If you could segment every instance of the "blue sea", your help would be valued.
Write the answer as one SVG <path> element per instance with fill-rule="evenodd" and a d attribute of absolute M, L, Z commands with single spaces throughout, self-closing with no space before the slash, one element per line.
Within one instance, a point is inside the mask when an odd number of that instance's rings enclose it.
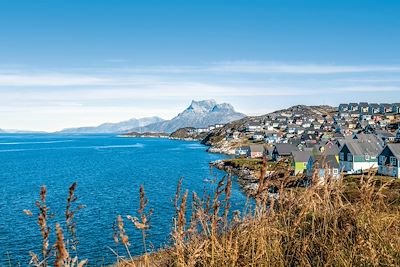
<path fill-rule="evenodd" d="M 78 203 L 87 206 L 77 213 L 77 235 L 79 240 L 78 251 L 80 259 L 89 259 L 90 266 L 99 266 L 115 262 L 116 258 L 111 249 L 116 250 L 113 238 L 113 223 L 118 215 L 130 215 L 135 216 L 139 205 L 139 186 L 144 185 L 150 208 L 154 209 L 147 238 L 150 245 L 156 249 L 169 244 L 174 211 L 173 200 L 178 180 L 183 177 L 183 189 L 188 189 L 201 195 L 204 190 L 211 190 L 216 185 L 209 182 L 216 176 L 220 178 L 224 175 L 216 170 L 210 171 L 209 162 L 223 158 L 223 155 L 206 153 L 206 147 L 198 143 L 164 139 L 142 138 L 121 138 L 109 135 L 88 135 L 12 134 L 14 135 L 1 134 L 0 142 L 0 266 L 27 266 L 29 262 L 29 250 L 39 253 L 41 245 L 40 233 L 35 216 L 29 217 L 22 212 L 25 208 L 37 214 L 35 203 L 38 199 L 41 186 L 46 184 L 48 193 L 47 203 L 53 216 L 49 223 L 52 228 L 56 222 L 64 223 L 64 213 L 69 186 L 76 181 L 78 185 L 76 192 Z M 132 254 L 139 254 L 143 252 L 141 233 L 125 220 L 127 232 L 130 239 Z M 232 195 L 233 206 L 238 209 L 243 209 L 246 199 L 237 184 L 234 184 Z"/>

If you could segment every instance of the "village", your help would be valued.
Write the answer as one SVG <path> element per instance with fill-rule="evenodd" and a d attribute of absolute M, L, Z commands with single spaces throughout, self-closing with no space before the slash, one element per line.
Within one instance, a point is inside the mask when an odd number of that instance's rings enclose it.
<path fill-rule="evenodd" d="M 293 176 L 299 175 L 308 176 L 317 175 L 322 181 L 326 176 L 338 178 L 342 175 L 352 174 L 352 175 L 372 172 L 385 176 L 400 178 L 400 103 L 388 104 L 363 103 L 355 103 L 341 104 L 336 108 L 322 108 L 302 106 L 296 106 L 289 109 L 263 116 L 250 118 L 241 127 L 229 125 L 224 126 L 224 132 L 219 129 L 213 130 L 221 134 L 226 134 L 224 138 L 210 144 L 210 152 L 221 152 L 221 148 L 229 146 L 229 154 L 234 154 L 236 159 L 246 159 L 248 164 L 251 160 L 259 162 L 263 159 L 271 163 L 285 163 Z"/>

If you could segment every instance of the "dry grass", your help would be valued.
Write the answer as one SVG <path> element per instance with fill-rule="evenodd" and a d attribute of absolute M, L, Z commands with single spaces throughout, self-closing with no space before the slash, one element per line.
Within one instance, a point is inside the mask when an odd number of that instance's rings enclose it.
<path fill-rule="evenodd" d="M 139 257 L 131 257 L 130 246 L 122 215 L 118 216 L 116 224 L 115 242 L 126 250 L 128 258 L 117 255 L 115 267 L 132 266 L 292 266 L 400 266 L 400 208 L 398 199 L 400 184 L 389 180 L 384 182 L 372 174 L 356 178 L 346 178 L 336 181 L 327 177 L 325 184 L 315 181 L 309 188 L 287 188 L 289 177 L 280 178 L 279 194 L 268 194 L 272 182 L 267 179 L 260 179 L 258 191 L 254 195 L 254 204 L 250 205 L 245 215 L 231 209 L 230 203 L 232 180 L 225 176 L 217 185 L 213 195 L 198 196 L 195 192 L 191 196 L 187 190 L 182 192 L 181 180 L 178 184 L 174 202 L 175 216 L 171 234 L 172 242 L 169 248 L 158 251 L 149 252 L 146 243 L 146 235 L 152 212 L 149 208 L 143 186 L 139 190 L 140 204 L 137 213 L 139 217 L 127 216 L 135 228 L 142 233 L 144 254 Z M 42 247 L 42 258 L 54 257 L 56 266 L 69 266 L 70 252 L 66 244 L 60 225 L 56 226 L 57 240 L 53 247 L 55 252 L 49 251 L 46 219 L 48 210 L 45 199 L 46 190 L 42 189 L 38 221 L 43 238 Z M 35 255 L 35 262 L 40 263 L 39 256 Z M 191 205 L 191 213 L 188 217 L 188 205 Z M 268 167 L 264 162 L 261 173 Z"/>
<path fill-rule="evenodd" d="M 38 209 L 37 219 L 37 223 L 39 226 L 42 238 L 41 249 L 41 257 L 33 252 L 30 252 L 31 260 L 29 264 L 38 267 L 46 267 L 52 264 L 57 267 L 82 267 L 87 264 L 87 260 L 78 261 L 77 248 L 78 241 L 76 237 L 76 224 L 74 221 L 75 213 L 84 207 L 82 205 L 75 207 L 76 205 L 77 198 L 74 193 L 78 184 L 73 183 L 69 189 L 69 192 L 66 205 L 65 218 L 65 225 L 70 236 L 67 240 L 65 240 L 63 231 L 61 225 L 57 222 L 55 225 L 55 229 L 56 239 L 53 245 L 50 246 L 50 241 L 49 239 L 52 228 L 48 223 L 49 218 L 54 217 L 54 214 L 49 214 L 50 209 L 47 205 L 46 201 L 47 195 L 47 190 L 45 186 L 41 186 L 40 196 L 40 200 L 36 201 L 36 205 Z M 34 215 L 31 210 L 24 210 L 25 214 L 31 217 Z"/>
<path fill-rule="evenodd" d="M 187 200 L 187 191 L 183 194 L 177 213 L 176 224 L 172 235 L 174 244 L 170 249 L 153 253 L 145 263 L 139 258 L 125 266 L 400 266 L 400 207 L 385 196 L 394 182 L 378 184 L 379 179 L 372 175 L 357 179 L 351 190 L 356 191 L 356 197 L 348 198 L 349 187 L 345 184 L 346 179 L 339 182 L 332 180 L 323 184 L 317 183 L 306 189 L 286 188 L 284 184 L 287 179 L 283 179 L 278 199 L 268 194 L 269 181 L 265 180 L 255 196 L 256 203 L 247 215 L 240 216 L 234 210 L 232 216 L 228 216 L 230 209 L 229 203 L 231 182 L 229 178 L 221 180 L 213 196 L 200 198 L 194 194 L 192 198 L 192 214 L 188 223 L 182 216 Z"/>

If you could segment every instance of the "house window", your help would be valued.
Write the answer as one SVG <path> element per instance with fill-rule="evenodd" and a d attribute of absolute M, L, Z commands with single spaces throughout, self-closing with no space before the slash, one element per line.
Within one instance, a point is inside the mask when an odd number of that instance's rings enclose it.
<path fill-rule="evenodd" d="M 379 158 L 379 162 L 380 164 L 384 164 L 386 159 L 386 157 L 384 156 L 380 156 Z"/>
<path fill-rule="evenodd" d="M 347 161 L 353 161 L 353 157 L 352 154 L 349 153 L 347 156 Z"/>
<path fill-rule="evenodd" d="M 397 165 L 397 159 L 395 157 L 391 156 L 390 159 L 390 164 L 393 166 Z"/>
<path fill-rule="evenodd" d="M 333 169 L 333 174 L 336 174 L 334 175 L 338 174 L 338 169 Z"/>
<path fill-rule="evenodd" d="M 340 159 L 340 160 L 344 161 L 344 153 L 342 152 L 341 151 L 339 155 Z"/>
<path fill-rule="evenodd" d="M 365 160 L 369 161 L 371 159 L 370 155 L 365 154 L 367 155 L 365 155 Z"/>

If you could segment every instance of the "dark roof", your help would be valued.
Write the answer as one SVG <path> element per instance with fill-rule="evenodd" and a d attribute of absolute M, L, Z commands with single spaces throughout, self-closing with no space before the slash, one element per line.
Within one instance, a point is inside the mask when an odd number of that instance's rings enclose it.
<path fill-rule="evenodd" d="M 312 154 L 308 151 L 293 151 L 292 154 L 293 158 L 295 162 L 308 162 L 309 159 L 311 155 Z"/>
<path fill-rule="evenodd" d="M 376 133 L 377 134 L 387 138 L 392 138 L 396 136 L 396 135 L 390 132 L 383 130 L 377 130 L 375 131 Z"/>
<path fill-rule="evenodd" d="M 388 147 L 392 152 L 396 158 L 400 159 L 400 143 L 394 143 L 386 145 L 388 146 Z"/>
<path fill-rule="evenodd" d="M 369 142 L 367 141 L 354 140 L 352 141 L 346 141 L 345 144 L 353 155 L 354 156 L 365 156 L 363 155 L 377 156 L 380 152 L 382 150 L 382 146 L 378 143 Z"/>
<path fill-rule="evenodd" d="M 314 165 L 316 165 L 316 167 L 322 168 L 337 169 L 339 168 L 339 164 L 337 160 L 336 156 L 332 155 L 327 155 L 325 156 L 321 155 L 319 156 L 314 156 L 313 159 Z"/>
<path fill-rule="evenodd" d="M 279 155 L 290 155 L 292 152 L 297 151 L 298 151 L 298 149 L 295 145 L 289 144 L 276 144 L 275 147 Z"/>

